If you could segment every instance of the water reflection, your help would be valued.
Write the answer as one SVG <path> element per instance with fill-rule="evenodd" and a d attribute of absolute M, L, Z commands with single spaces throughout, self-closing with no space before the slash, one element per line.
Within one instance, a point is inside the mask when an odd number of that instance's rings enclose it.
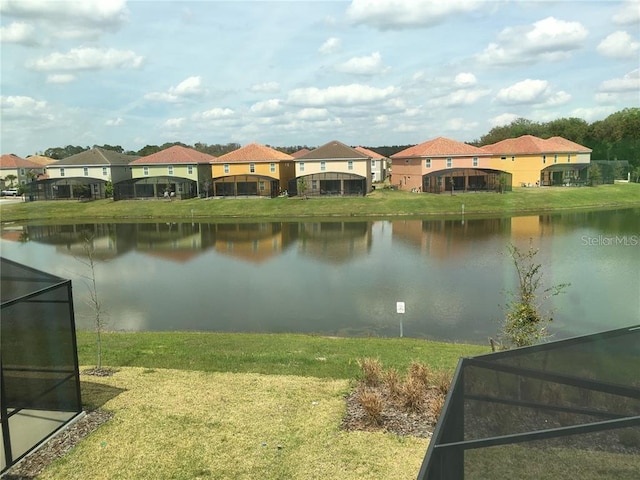
<path fill-rule="evenodd" d="M 486 219 L 404 219 L 361 221 L 340 220 L 321 222 L 169 222 L 2 225 L 2 256 L 72 280 L 79 327 L 91 328 L 84 297 L 82 264 L 73 258 L 85 255 L 85 238 L 92 238 L 96 258 L 103 260 L 97 269 L 102 297 L 110 310 L 110 328 L 125 330 L 199 330 L 222 331 L 309 332 L 336 335 L 363 335 L 398 336 L 401 318 L 405 336 L 485 342 L 488 335 L 495 335 L 505 291 L 515 284 L 513 268 L 505 253 L 506 244 L 513 242 L 524 246 L 533 239 L 551 284 L 571 282 L 568 293 L 551 306 L 559 307 L 553 329 L 559 337 L 637 323 L 640 316 L 640 259 L 638 243 L 597 248 L 584 240 L 604 235 L 640 239 L 640 208 L 602 212 L 587 212 Z M 400 317 L 395 310 L 396 301 L 405 301 L 407 312 Z"/>

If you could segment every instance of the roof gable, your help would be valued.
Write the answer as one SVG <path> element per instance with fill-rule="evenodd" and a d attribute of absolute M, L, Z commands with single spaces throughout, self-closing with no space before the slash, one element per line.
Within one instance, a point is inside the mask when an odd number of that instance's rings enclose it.
<path fill-rule="evenodd" d="M 482 149 L 495 154 L 531 154 L 554 153 L 576 152 L 587 153 L 592 151 L 585 147 L 561 137 L 553 137 L 548 139 L 544 139 L 530 135 L 524 135 L 519 137 L 507 139 L 488 145 L 482 147 Z"/>
<path fill-rule="evenodd" d="M 201 163 L 208 164 L 217 157 L 186 147 L 180 145 L 176 145 L 130 162 L 131 165 L 167 164 L 188 164 Z"/>
<path fill-rule="evenodd" d="M 343 143 L 334 140 L 309 152 L 308 153 L 297 158 L 296 160 L 308 160 L 331 159 L 367 159 L 371 157 L 355 149 L 350 147 Z"/>
<path fill-rule="evenodd" d="M 24 159 L 14 154 L 5 154 L 0 157 L 0 168 L 5 169 L 27 168 L 34 169 L 41 169 L 44 167 L 39 164 L 26 159 Z"/>
<path fill-rule="evenodd" d="M 106 150 L 99 147 L 96 147 L 79 153 L 60 160 L 50 166 L 111 166 L 126 165 L 140 157 L 122 154 L 112 150 Z"/>
<path fill-rule="evenodd" d="M 403 150 L 391 156 L 391 158 L 422 157 L 468 156 L 488 155 L 488 152 L 478 147 L 444 137 L 438 137 L 433 139 Z"/>
<path fill-rule="evenodd" d="M 218 163 L 227 163 L 256 162 L 263 161 L 276 162 L 288 160 L 294 160 L 292 156 L 269 147 L 256 143 L 252 143 L 214 159 L 213 162 Z"/>
<path fill-rule="evenodd" d="M 378 159 L 385 158 L 384 156 L 374 151 L 361 146 L 358 146 L 354 149 L 364 154 L 373 159 Z"/>

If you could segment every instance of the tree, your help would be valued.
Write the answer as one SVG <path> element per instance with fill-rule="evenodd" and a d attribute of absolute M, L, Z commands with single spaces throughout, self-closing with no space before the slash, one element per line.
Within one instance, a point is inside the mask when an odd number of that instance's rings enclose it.
<path fill-rule="evenodd" d="M 505 306 L 505 317 L 499 337 L 503 348 L 529 346 L 548 336 L 547 326 L 552 321 L 551 312 L 542 313 L 543 303 L 552 297 L 561 294 L 571 284 L 561 284 L 547 288 L 544 287 L 542 265 L 536 262 L 537 250 L 530 241 L 529 250 L 523 251 L 511 243 L 507 248 L 508 252 L 515 268 L 517 275 L 517 290 L 507 292 L 508 300 Z"/>
<path fill-rule="evenodd" d="M 301 195 L 303 199 L 307 199 L 307 196 L 308 186 L 305 178 L 300 178 L 297 183 L 298 194 Z"/>
<path fill-rule="evenodd" d="M 86 233 L 83 239 L 83 249 L 87 259 L 74 257 L 88 268 L 88 273 L 80 275 L 85 281 L 89 294 L 88 304 L 92 311 L 93 317 L 94 330 L 96 334 L 96 368 L 89 372 L 96 375 L 103 375 L 109 371 L 102 368 L 102 345 L 101 338 L 106 326 L 105 313 L 102 302 L 99 300 L 96 278 L 96 268 L 97 262 L 95 254 L 95 247 L 93 235 Z"/>
<path fill-rule="evenodd" d="M 602 171 L 598 163 L 591 163 L 588 169 L 588 174 L 589 182 L 591 186 L 595 186 L 602 183 Z"/>
<path fill-rule="evenodd" d="M 17 179 L 17 176 L 12 174 L 9 174 L 5 176 L 5 181 L 8 181 L 9 183 L 8 187 L 11 188 L 13 188 L 14 183 Z"/>

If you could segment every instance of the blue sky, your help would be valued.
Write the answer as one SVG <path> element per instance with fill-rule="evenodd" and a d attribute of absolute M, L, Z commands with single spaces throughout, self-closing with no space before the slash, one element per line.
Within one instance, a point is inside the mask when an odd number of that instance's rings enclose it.
<path fill-rule="evenodd" d="M 0 0 L 1 26 L 1 152 L 28 156 L 59 145 L 118 144 L 129 150 L 171 141 L 194 142 L 318 146 L 332 140 L 369 146 L 419 143 L 441 135 L 464 142 L 477 139 L 494 127 L 521 117 L 541 122 L 563 117 L 579 117 L 591 123 L 626 107 L 640 107 L 640 0 L 625 1 L 377 0 L 327 1 L 164 1 L 84 0 L 80 1 Z"/>

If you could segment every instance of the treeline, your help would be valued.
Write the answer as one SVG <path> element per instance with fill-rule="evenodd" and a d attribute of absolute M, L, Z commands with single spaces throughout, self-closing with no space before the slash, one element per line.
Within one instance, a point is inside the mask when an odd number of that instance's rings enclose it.
<path fill-rule="evenodd" d="M 519 118 L 507 125 L 493 128 L 485 135 L 469 143 L 476 146 L 481 146 L 494 143 L 509 138 L 514 138 L 524 135 L 532 135 L 542 138 L 560 136 L 592 149 L 591 160 L 628 161 L 631 171 L 640 167 L 640 108 L 625 108 L 602 120 L 590 123 L 578 118 L 564 118 L 542 123 Z M 137 151 L 125 150 L 121 145 L 93 145 L 101 148 L 131 155 L 147 156 L 175 145 L 179 145 L 218 157 L 241 147 L 239 143 L 209 144 L 200 142 L 190 145 L 179 142 L 171 142 L 160 145 L 147 145 Z M 65 147 L 48 148 L 43 154 L 54 159 L 62 159 L 91 148 L 69 145 Z M 366 147 L 388 157 L 413 145 L 383 145 Z M 306 144 L 280 147 L 270 146 L 289 155 L 303 148 L 314 149 Z"/>

